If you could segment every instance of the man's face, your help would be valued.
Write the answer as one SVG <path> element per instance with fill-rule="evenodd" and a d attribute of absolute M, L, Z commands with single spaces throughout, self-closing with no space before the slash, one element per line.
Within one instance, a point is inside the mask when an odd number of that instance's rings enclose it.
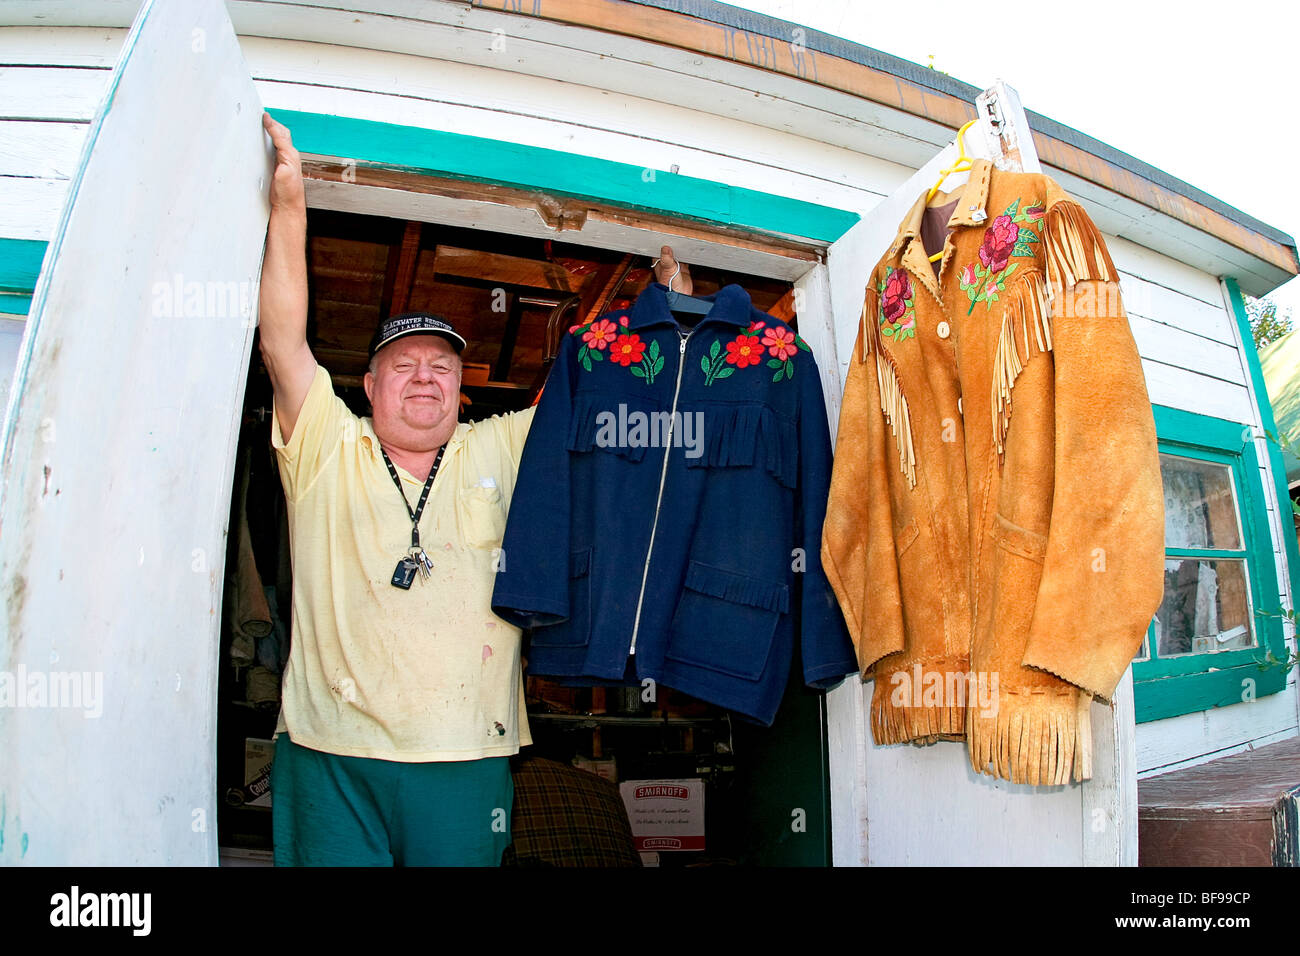
<path fill-rule="evenodd" d="M 438 335 L 411 334 L 385 346 L 376 353 L 373 372 L 367 372 L 362 382 L 373 409 L 374 432 L 384 441 L 410 451 L 429 451 L 445 442 L 458 419 L 462 363 L 450 342 Z"/>

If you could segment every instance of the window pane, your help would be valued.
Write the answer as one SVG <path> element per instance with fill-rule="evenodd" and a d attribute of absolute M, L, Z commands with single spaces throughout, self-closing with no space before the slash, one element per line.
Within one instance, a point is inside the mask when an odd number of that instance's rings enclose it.
<path fill-rule="evenodd" d="M 1230 470 L 1226 465 L 1162 454 L 1160 458 L 1164 489 L 1167 548 L 1210 548 L 1224 550 L 1243 550 L 1237 507 Z"/>
<path fill-rule="evenodd" d="M 1165 566 L 1165 588 L 1163 601 L 1157 616 L 1156 628 L 1158 656 L 1163 658 L 1255 647 L 1244 559 L 1205 560 L 1185 559 L 1167 559 Z"/>
<path fill-rule="evenodd" d="M 1144 637 L 1141 646 L 1135 655 L 1132 660 L 1136 662 L 1146 661 L 1150 659 L 1150 630 Z M 1158 640 L 1160 632 L 1160 624 L 1158 618 L 1154 618 L 1152 623 Z"/>

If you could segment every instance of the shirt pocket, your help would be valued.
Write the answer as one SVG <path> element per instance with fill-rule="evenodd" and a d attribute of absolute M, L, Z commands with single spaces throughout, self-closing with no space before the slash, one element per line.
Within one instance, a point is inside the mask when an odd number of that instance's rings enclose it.
<path fill-rule="evenodd" d="M 460 489 L 458 503 L 461 528 L 465 546 L 477 549 L 488 549 L 500 547 L 505 525 L 505 513 L 500 489 L 496 487 L 473 486 Z"/>
<path fill-rule="evenodd" d="M 691 560 L 688 567 L 683 590 L 672 619 L 665 656 L 674 660 L 748 680 L 758 680 L 765 672 L 778 621 L 789 609 L 789 587 L 784 583 L 772 582 Z"/>

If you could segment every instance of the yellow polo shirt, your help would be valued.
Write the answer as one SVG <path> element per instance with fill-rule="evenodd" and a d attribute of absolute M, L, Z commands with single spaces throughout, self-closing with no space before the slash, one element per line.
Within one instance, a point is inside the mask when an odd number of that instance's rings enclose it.
<path fill-rule="evenodd" d="M 319 365 L 289 441 L 283 441 L 278 415 L 273 415 L 272 439 L 287 500 L 293 576 L 291 653 L 282 684 L 282 706 L 277 733 L 287 730 L 294 743 L 329 753 L 409 762 L 466 760 L 513 754 L 531 741 L 526 718 L 520 660 L 520 630 L 492 614 L 490 604 L 497 554 L 533 409 L 458 425 L 447 446 L 420 520 L 420 541 L 435 565 L 430 580 L 418 575 L 408 591 L 390 584 L 397 563 L 410 550 L 411 520 L 385 464 L 370 417 L 356 417 L 334 392 L 328 372 Z M 425 484 L 395 465 L 412 510 Z"/>

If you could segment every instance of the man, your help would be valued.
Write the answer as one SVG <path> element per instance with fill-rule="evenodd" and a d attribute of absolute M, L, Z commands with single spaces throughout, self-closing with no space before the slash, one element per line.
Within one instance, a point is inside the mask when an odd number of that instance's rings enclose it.
<path fill-rule="evenodd" d="M 532 409 L 471 424 L 458 422 L 462 337 L 446 322 L 422 313 L 385 319 L 372 342 L 370 368 L 363 382 L 374 416 L 359 419 L 346 408 L 307 346 L 306 212 L 300 163 L 287 129 L 264 115 L 277 155 L 260 304 L 260 345 L 275 395 L 272 433 L 288 507 L 294 581 L 292 651 L 285 675 L 273 775 L 275 858 L 279 865 L 497 865 L 510 840 L 509 821 L 513 793 L 508 757 L 530 742 L 523 701 L 519 631 L 492 615 L 489 604 L 498 548 Z"/>
<path fill-rule="evenodd" d="M 333 393 L 328 373 L 318 365 L 307 344 L 306 209 L 300 161 L 287 128 L 263 114 L 277 154 L 260 297 L 260 347 L 274 390 L 273 438 L 288 506 L 294 577 L 292 651 L 286 671 L 272 780 L 275 857 L 278 865 L 497 865 L 508 843 L 513 790 L 507 758 L 531 742 L 524 708 L 519 631 L 491 613 L 490 601 L 501 537 L 532 409 L 473 423 L 458 423 L 462 338 L 447 321 L 422 313 L 382 320 L 370 347 L 370 370 L 362 380 L 374 414 L 357 419 Z M 678 268 L 665 246 L 657 274 L 664 280 Z M 683 266 L 675 286 L 689 292 L 689 271 Z"/>

